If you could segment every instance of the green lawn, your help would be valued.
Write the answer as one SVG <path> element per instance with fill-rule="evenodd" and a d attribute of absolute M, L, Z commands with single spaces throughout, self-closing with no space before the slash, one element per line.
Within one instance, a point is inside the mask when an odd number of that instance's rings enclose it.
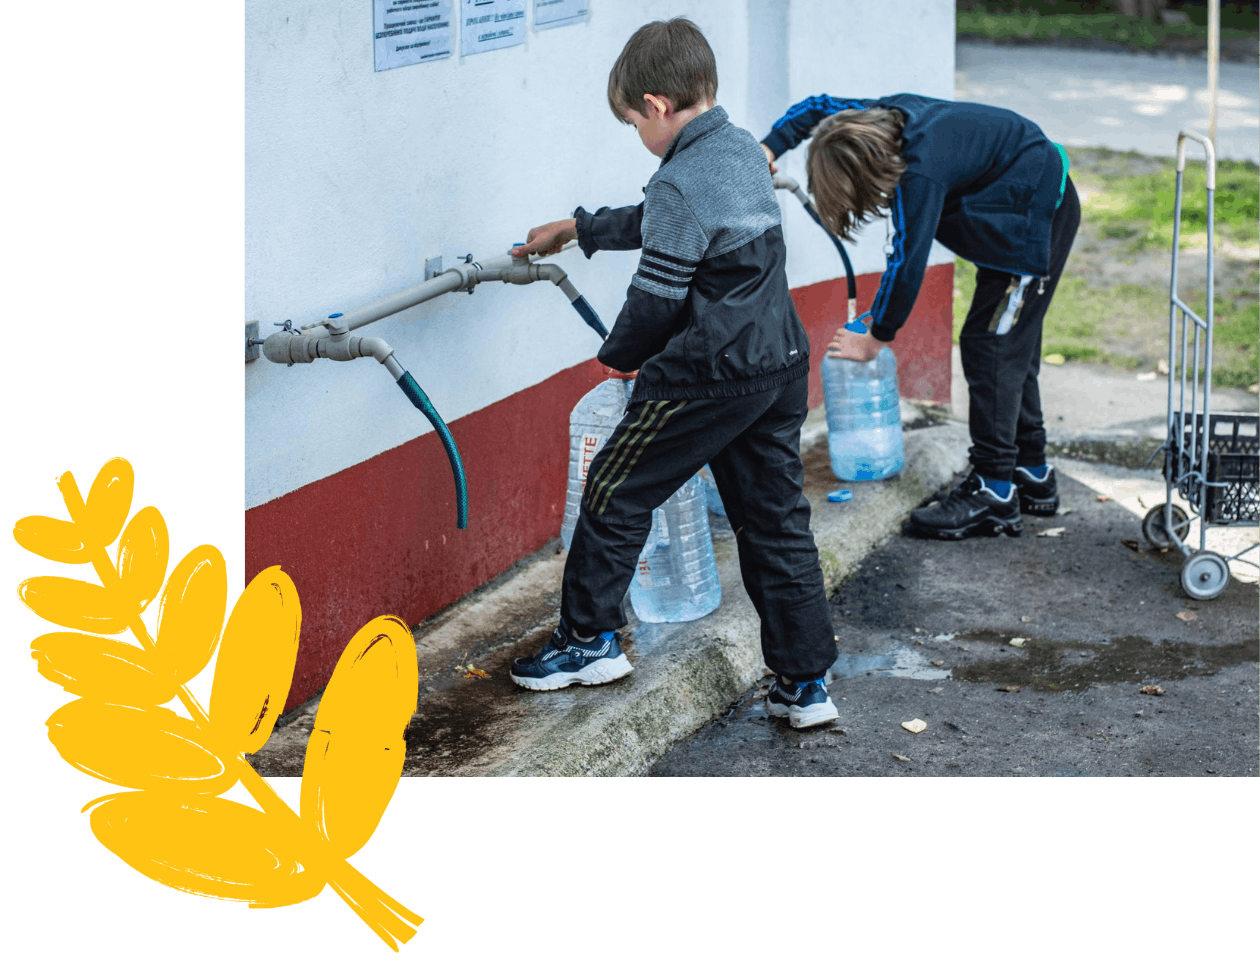
<path fill-rule="evenodd" d="M 1022 0 L 1018 5 L 1007 2 L 975 2 L 970 9 L 957 11 L 956 35 L 998 39 L 1017 38 L 1030 41 L 1077 40 L 1106 40 L 1139 50 L 1157 49 L 1171 42 L 1193 40 L 1207 42 L 1207 23 L 1165 24 L 1112 12 L 1098 13 L 1066 13 L 1069 4 Z M 1227 3 L 1222 5 L 1221 39 L 1225 40 L 1254 38 L 1260 26 L 1255 13 L 1249 9 L 1237 9 Z M 1202 8 L 1186 10 L 1194 19 L 1203 19 Z"/>

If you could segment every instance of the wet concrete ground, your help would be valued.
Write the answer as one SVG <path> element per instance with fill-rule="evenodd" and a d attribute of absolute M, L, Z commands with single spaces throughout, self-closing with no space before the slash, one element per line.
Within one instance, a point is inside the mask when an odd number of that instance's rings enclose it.
<path fill-rule="evenodd" d="M 731 706 L 722 717 L 667 753 L 650 771 L 656 776 L 847 775 L 1256 776 L 1260 745 L 1256 585 L 1233 580 L 1217 599 L 1196 603 L 1179 588 L 1180 554 L 1152 551 L 1138 540 L 1138 518 L 1115 499 L 1100 503 L 1098 489 L 1077 480 L 1111 472 L 1121 486 L 1136 473 L 1059 460 L 1064 514 L 1048 520 L 1026 516 L 1023 537 L 942 542 L 895 536 L 866 558 L 859 573 L 833 597 L 833 618 L 843 654 L 832 669 L 829 689 L 841 713 L 838 722 L 817 730 L 795 731 L 764 713 L 766 679 Z M 928 725 L 917 735 L 900 726 L 916 718 Z M 1143 686 L 1160 686 L 1163 695 L 1142 694 Z M 1058 536 L 1038 536 L 1054 527 L 1065 530 Z"/>

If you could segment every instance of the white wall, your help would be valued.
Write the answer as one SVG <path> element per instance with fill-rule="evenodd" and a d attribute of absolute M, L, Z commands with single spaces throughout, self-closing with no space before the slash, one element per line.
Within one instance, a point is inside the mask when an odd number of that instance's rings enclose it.
<path fill-rule="evenodd" d="M 953 67 L 953 4 L 945 0 L 880 2 L 809 0 L 592 0 L 589 23 L 538 32 L 528 28 L 523 46 L 374 73 L 371 6 L 366 0 L 306 0 L 292 4 L 247 4 L 245 31 L 245 320 L 260 320 L 263 337 L 285 318 L 301 324 L 364 304 L 422 280 L 424 259 L 440 254 L 448 267 L 462 254 L 499 254 L 535 224 L 569 215 L 575 206 L 635 203 L 658 163 L 607 110 L 606 72 L 633 30 L 649 20 L 687 14 L 704 30 L 718 58 L 720 105 L 759 138 L 793 101 L 819 92 L 863 96 L 907 90 L 950 97 Z M 483 286 L 473 295 L 451 294 L 364 330 L 388 340 L 449 422 L 593 356 L 599 341 L 551 286 Z M 431 430 L 377 363 L 366 360 L 284 367 L 260 359 L 246 365 L 246 503 L 248 508 L 346 468 Z M 638 257 L 634 253 L 602 253 L 590 261 L 571 251 L 561 261 L 607 325 L 614 320 Z M 784 198 L 793 287 L 838 275 L 838 258 L 792 198 Z M 876 240 L 857 246 L 858 271 L 881 270 L 882 228 Z M 784 165 L 803 182 L 802 151 Z"/>

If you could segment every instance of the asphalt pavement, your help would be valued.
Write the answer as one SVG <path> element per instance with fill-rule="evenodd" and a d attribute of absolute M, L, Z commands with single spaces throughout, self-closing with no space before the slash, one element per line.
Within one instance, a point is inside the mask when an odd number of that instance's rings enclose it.
<path fill-rule="evenodd" d="M 1009 108 L 1037 122 L 1051 139 L 1069 146 L 1102 147 L 1159 156 L 1175 156 L 1177 131 L 1188 128 L 1208 134 L 1207 61 L 1200 57 L 1097 51 L 1050 47 L 1005 46 L 959 42 L 956 47 L 955 98 Z M 1260 162 L 1260 73 L 1255 62 L 1248 64 L 1220 63 L 1216 148 L 1220 158 Z M 1199 147 L 1191 146 L 1192 157 L 1201 157 Z"/>

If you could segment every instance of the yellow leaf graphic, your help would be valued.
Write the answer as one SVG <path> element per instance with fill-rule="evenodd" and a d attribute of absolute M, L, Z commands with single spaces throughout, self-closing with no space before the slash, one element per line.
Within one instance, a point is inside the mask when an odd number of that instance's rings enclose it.
<path fill-rule="evenodd" d="M 201 734 L 194 722 L 163 708 L 136 708 L 81 698 L 58 709 L 48 720 L 49 738 L 65 761 L 86 773 L 115 784 L 141 790 L 160 789 L 166 793 L 197 794 L 219 794 L 230 788 L 238 779 L 215 754 L 201 744 Z"/>
<path fill-rule="evenodd" d="M 325 886 L 322 877 L 302 868 L 297 850 L 283 832 L 282 824 L 256 809 L 216 797 L 185 801 L 149 792 L 131 792 L 105 798 L 91 812 L 90 823 L 97 840 L 139 872 L 163 884 L 191 893 L 270 906 L 293 904 L 317 895 Z"/>
<path fill-rule="evenodd" d="M 154 670 L 152 656 L 141 648 L 110 639 L 77 633 L 64 632 L 43 635 L 32 641 L 31 650 L 41 675 L 76 695 L 102 701 L 137 706 L 158 706 L 168 702 L 175 696 L 176 683 L 168 671 Z"/>
<path fill-rule="evenodd" d="M 405 758 L 404 731 L 416 708 L 418 684 L 415 644 L 407 625 L 394 616 L 375 617 L 356 634 L 344 650 L 321 700 L 305 759 L 301 789 L 301 819 L 314 825 L 336 854 L 345 858 L 357 852 L 373 834 L 396 788 Z"/>
<path fill-rule="evenodd" d="M 115 458 L 105 463 L 95 478 L 89 491 L 83 516 L 79 519 L 85 531 L 85 541 L 98 546 L 107 546 L 117 538 L 129 512 L 134 488 L 134 474 L 131 466 L 125 459 Z"/>
<path fill-rule="evenodd" d="M 118 558 L 118 571 L 121 583 L 118 594 L 142 612 L 156 596 L 161 587 L 169 557 L 169 542 L 166 524 L 159 510 L 149 505 L 136 513 L 124 529 L 119 543 Z"/>
<path fill-rule="evenodd" d="M 226 612 L 227 598 L 226 564 L 218 548 L 203 544 L 189 552 L 173 570 L 159 601 L 157 630 L 155 636 L 158 660 L 172 668 L 177 683 L 183 684 L 194 677 L 206 666 L 218 643 Z"/>
<path fill-rule="evenodd" d="M 244 590 L 229 617 L 219 649 L 210 698 L 209 717 L 216 746 L 254 753 L 265 743 L 286 701 L 296 660 L 301 618 L 300 603 L 295 585 L 278 565 L 261 571 Z"/>
<path fill-rule="evenodd" d="M 29 516 L 21 519 L 15 524 L 13 534 L 16 541 L 26 549 L 52 561 L 73 564 L 88 562 L 91 548 L 84 545 L 79 529 L 73 522 L 44 516 Z"/>
<path fill-rule="evenodd" d="M 19 597 L 35 613 L 45 619 L 68 628 L 111 635 L 125 631 L 128 619 L 127 606 L 119 600 L 118 596 L 101 586 L 69 578 L 53 576 L 37 576 L 23 581 L 18 588 Z"/>

